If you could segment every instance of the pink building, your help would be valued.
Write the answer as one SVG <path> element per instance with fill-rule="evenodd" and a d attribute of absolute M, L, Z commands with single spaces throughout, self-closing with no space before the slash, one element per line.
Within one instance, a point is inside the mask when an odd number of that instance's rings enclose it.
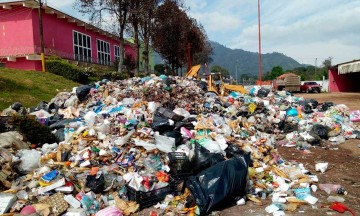
<path fill-rule="evenodd" d="M 329 91 L 332 92 L 360 92 L 360 86 L 359 82 L 360 78 L 360 60 L 354 60 L 354 61 L 338 64 L 334 66 L 329 69 Z"/>
<path fill-rule="evenodd" d="M 45 46 L 45 56 L 54 55 L 80 63 L 87 63 L 107 65 L 111 65 L 119 55 L 119 46 L 120 42 L 117 36 L 89 24 L 48 6 L 42 6 L 44 42 Z M 5 64 L 5 67 L 41 71 L 40 43 L 38 3 L 34 1 L 15 1 L 13 2 L 0 3 L 0 63 Z M 125 55 L 131 55 L 134 59 L 136 56 L 135 49 L 130 42 L 124 43 Z"/>

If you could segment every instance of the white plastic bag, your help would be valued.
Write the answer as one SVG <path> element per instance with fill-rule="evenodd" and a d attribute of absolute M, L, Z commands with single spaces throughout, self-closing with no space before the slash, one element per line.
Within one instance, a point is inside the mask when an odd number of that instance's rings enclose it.
<path fill-rule="evenodd" d="M 20 157 L 21 162 L 18 167 L 21 172 L 29 172 L 39 167 L 40 165 L 40 159 L 41 155 L 40 152 L 39 152 L 34 149 L 30 149 L 32 150 L 20 150 L 18 154 Z"/>

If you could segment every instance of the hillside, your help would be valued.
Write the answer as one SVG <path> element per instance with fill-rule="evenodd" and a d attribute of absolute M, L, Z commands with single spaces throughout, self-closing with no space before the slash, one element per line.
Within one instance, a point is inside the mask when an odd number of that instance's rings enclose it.
<path fill-rule="evenodd" d="M 219 65 L 223 67 L 228 69 L 230 73 L 234 75 L 236 66 L 236 61 L 238 61 L 238 68 L 237 68 L 239 75 L 244 74 L 251 74 L 256 75 L 258 72 L 258 53 L 246 51 L 241 49 L 231 49 L 224 46 L 216 42 L 210 41 L 213 48 L 213 53 L 214 53 L 212 57 L 213 61 L 210 65 Z M 275 66 L 281 66 L 284 70 L 291 69 L 303 66 L 295 60 L 283 54 L 274 52 L 275 53 L 263 54 L 262 55 L 263 73 L 271 70 Z"/>
<path fill-rule="evenodd" d="M 54 97 L 58 92 L 65 91 L 71 91 L 72 88 L 81 85 L 77 83 L 66 79 L 60 76 L 50 73 L 45 73 L 34 71 L 27 71 L 3 68 L 0 68 L 0 111 L 10 106 L 14 102 L 20 102 L 26 107 L 35 106 L 41 101 L 48 101 Z"/>

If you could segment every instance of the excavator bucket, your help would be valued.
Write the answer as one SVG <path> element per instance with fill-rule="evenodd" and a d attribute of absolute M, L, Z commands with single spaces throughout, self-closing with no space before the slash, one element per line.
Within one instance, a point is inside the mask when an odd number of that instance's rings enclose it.
<path fill-rule="evenodd" d="M 242 93 L 243 94 L 247 94 L 248 92 L 244 87 L 240 85 L 236 85 L 224 84 L 224 88 L 227 90 L 238 92 Z"/>
<path fill-rule="evenodd" d="M 200 69 L 201 65 L 198 65 L 194 66 L 187 72 L 186 77 L 196 77 L 194 78 L 198 77 L 198 73 Z"/>

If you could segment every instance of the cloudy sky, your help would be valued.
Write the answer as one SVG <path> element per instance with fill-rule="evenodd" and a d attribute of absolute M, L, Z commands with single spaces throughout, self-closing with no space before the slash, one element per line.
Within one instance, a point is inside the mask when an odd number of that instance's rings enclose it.
<path fill-rule="evenodd" d="M 360 59 L 360 0 L 266 0 L 261 0 L 261 18 L 262 52 L 265 53 L 278 52 L 283 53 L 295 59 L 301 63 L 314 64 L 317 57 L 317 64 L 320 65 L 323 60 L 329 57 L 333 57 L 333 63 L 339 63 L 356 59 Z M 238 48 L 254 52 L 258 51 L 257 0 L 184 0 L 188 7 L 190 16 L 195 18 L 202 23 L 210 39 L 218 42 L 230 48 Z M 73 8 L 73 4 L 75 0 L 47 0 L 48 4 L 72 15 L 81 18 L 81 15 L 76 12 Z"/>

